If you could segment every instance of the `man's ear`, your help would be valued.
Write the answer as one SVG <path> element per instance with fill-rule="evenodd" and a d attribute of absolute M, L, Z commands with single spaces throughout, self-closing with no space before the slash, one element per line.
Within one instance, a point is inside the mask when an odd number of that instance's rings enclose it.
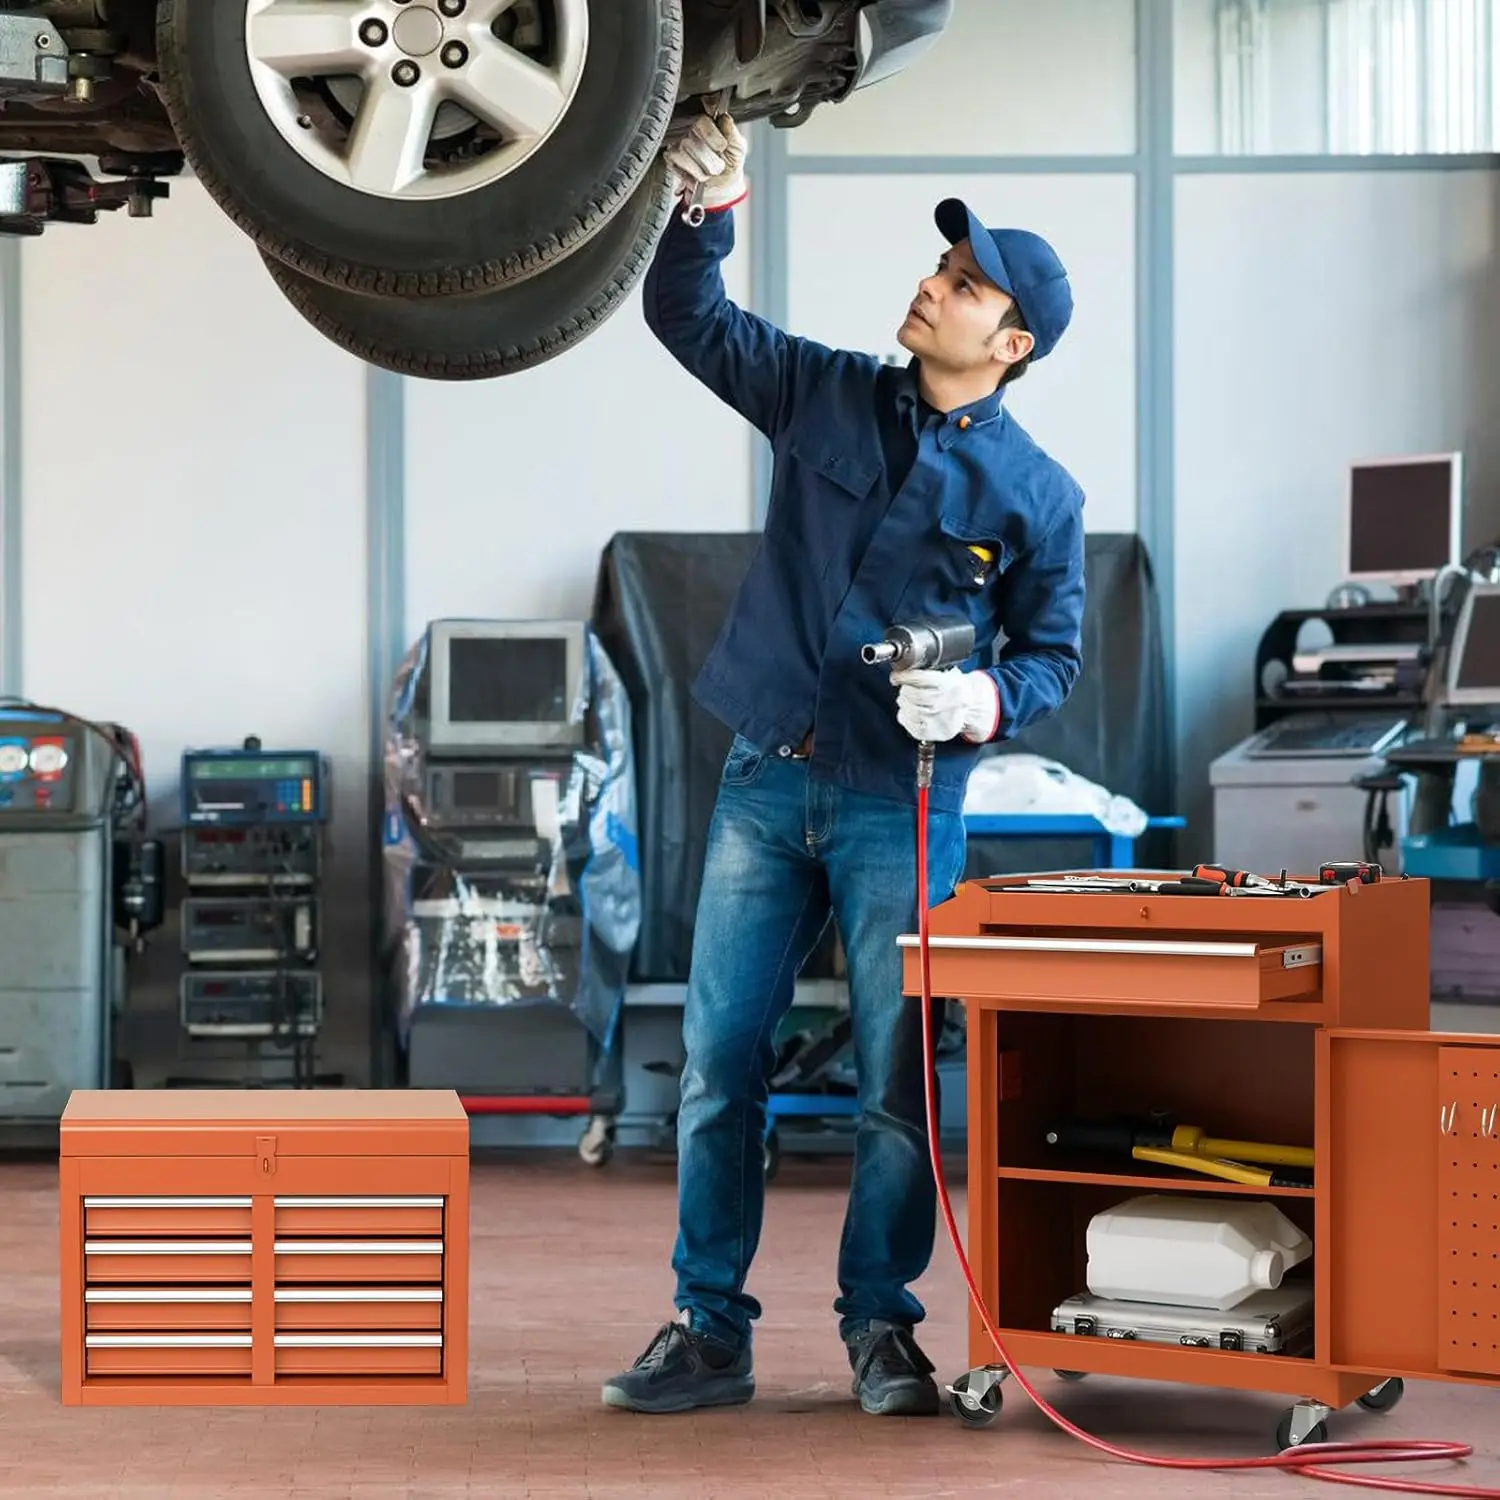
<path fill-rule="evenodd" d="M 1030 353 L 1034 346 L 1034 337 L 1030 332 L 1014 327 L 1001 329 L 995 340 L 993 355 L 996 361 L 1009 365 L 1017 364 Z"/>

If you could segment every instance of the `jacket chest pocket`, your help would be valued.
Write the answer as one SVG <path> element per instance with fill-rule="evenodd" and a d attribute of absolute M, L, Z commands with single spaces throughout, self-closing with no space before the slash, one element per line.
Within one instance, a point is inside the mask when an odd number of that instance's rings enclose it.
<path fill-rule="evenodd" d="M 790 444 L 790 452 L 797 465 L 800 486 L 810 498 L 842 499 L 858 503 L 869 495 L 881 471 L 880 463 L 856 450 L 821 444 L 809 435 L 801 434 Z"/>
<path fill-rule="evenodd" d="M 1011 563 L 1013 555 L 1005 542 L 994 534 L 995 529 L 978 526 L 965 518 L 953 515 L 940 515 L 938 519 L 937 556 L 935 563 L 937 576 L 947 589 L 961 597 L 983 595 Z"/>

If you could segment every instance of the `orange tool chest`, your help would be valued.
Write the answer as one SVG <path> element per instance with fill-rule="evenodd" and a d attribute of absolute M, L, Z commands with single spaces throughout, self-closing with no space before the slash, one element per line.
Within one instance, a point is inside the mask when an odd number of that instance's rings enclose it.
<path fill-rule="evenodd" d="M 976 1282 L 1014 1360 L 1071 1375 L 1099 1374 L 1281 1393 L 1297 1398 L 1278 1430 L 1278 1446 L 1323 1439 L 1328 1415 L 1356 1400 L 1373 1411 L 1395 1404 L 1404 1378 L 1500 1383 L 1500 1037 L 1429 1032 L 1429 882 L 1415 879 L 1329 886 L 1309 898 L 1026 890 L 1027 880 L 1064 881 L 1077 873 L 971 881 L 930 914 L 932 994 L 962 1000 L 968 1017 L 968 1253 Z M 1095 1213 L 1148 1193 L 1248 1195 L 1270 1201 L 1313 1240 L 1314 1331 L 1311 1351 L 1289 1355 L 1057 1332 L 1055 1309 L 1086 1288 L 1086 1227 Z M 1048 1144 L 1049 1121 L 1149 1116 L 1158 1110 L 1225 1140 L 1312 1146 L 1312 1186 L 1232 1183 L 1122 1156 L 1082 1158 Z M 970 1370 L 951 1385 L 956 1415 L 979 1426 L 999 1411 L 1000 1360 L 977 1312 L 970 1310 Z M 905 992 L 922 992 L 916 935 L 902 935 Z M 1126 881 L 1132 872 L 1109 870 L 1091 878 Z"/>
<path fill-rule="evenodd" d="M 466 1112 L 452 1090 L 212 1090 L 74 1091 L 61 1120 L 60 1179 L 62 1400 L 66 1404 L 463 1404 L 467 1398 L 469 1130 Z"/>

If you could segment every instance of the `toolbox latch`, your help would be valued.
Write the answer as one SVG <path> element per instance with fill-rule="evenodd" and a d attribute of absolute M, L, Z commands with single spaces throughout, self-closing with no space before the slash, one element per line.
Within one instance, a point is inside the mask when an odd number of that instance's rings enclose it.
<path fill-rule="evenodd" d="M 276 1136 L 256 1136 L 255 1143 L 258 1169 L 261 1176 L 274 1176 L 276 1169 Z"/>
<path fill-rule="evenodd" d="M 1242 1331 L 1237 1329 L 1221 1330 L 1219 1346 L 1222 1350 L 1241 1350 L 1243 1346 L 1243 1338 Z"/>
<path fill-rule="evenodd" d="M 1074 1335 L 1093 1336 L 1097 1331 L 1097 1324 L 1094 1316 L 1077 1316 L 1074 1320 Z"/>

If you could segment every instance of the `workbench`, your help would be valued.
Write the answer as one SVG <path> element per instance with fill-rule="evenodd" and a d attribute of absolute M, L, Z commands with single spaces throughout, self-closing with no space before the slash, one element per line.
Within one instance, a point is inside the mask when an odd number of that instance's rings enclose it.
<path fill-rule="evenodd" d="M 1014 1362 L 1069 1374 L 1142 1378 L 1278 1393 L 1295 1399 L 1276 1432 L 1279 1446 L 1325 1439 L 1327 1417 L 1356 1400 L 1372 1411 L 1395 1405 L 1405 1379 L 1500 1383 L 1500 1038 L 1428 1031 L 1428 882 L 1415 878 L 1326 887 L 1306 898 L 1030 891 L 1019 876 L 965 883 L 930 915 L 932 993 L 962 1000 L 968 1020 L 968 1251 L 974 1277 Z M 1054 1330 L 1054 1308 L 1086 1287 L 1086 1227 L 1094 1213 L 1148 1192 L 1264 1197 L 1313 1238 L 1313 1257 L 1292 1275 L 1311 1275 L 1316 1306 L 1312 1349 L 1299 1356 L 1122 1340 Z M 1122 1157 L 1080 1159 L 1046 1143 L 1049 1122 L 1143 1116 L 1162 1109 L 1213 1136 L 1314 1147 L 1312 1187 L 1245 1186 Z M 969 1369 L 948 1387 L 958 1417 L 980 1426 L 999 1413 L 1005 1368 L 976 1311 L 970 1310 Z M 916 934 L 902 935 L 905 993 L 922 992 Z"/>

